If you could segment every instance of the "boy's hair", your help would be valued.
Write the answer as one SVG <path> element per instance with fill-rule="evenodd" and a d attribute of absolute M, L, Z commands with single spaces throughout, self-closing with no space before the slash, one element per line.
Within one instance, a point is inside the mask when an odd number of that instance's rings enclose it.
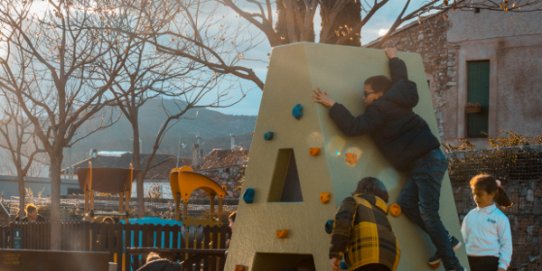
<path fill-rule="evenodd" d="M 28 213 L 32 212 L 37 211 L 37 209 L 36 205 L 32 204 L 34 203 L 30 203 L 26 205 L 25 208 L 25 212 L 28 216 Z"/>
<path fill-rule="evenodd" d="M 377 76 L 372 76 L 365 80 L 364 84 L 366 85 L 370 85 L 376 93 L 377 92 L 383 92 L 383 93 L 390 89 L 392 85 L 392 82 L 388 77 L 381 75 Z"/>
<path fill-rule="evenodd" d="M 366 177 L 362 179 L 358 182 L 358 184 L 355 193 L 367 194 L 371 194 L 379 197 L 385 201 L 386 202 L 388 202 L 389 196 L 387 190 L 385 186 L 379 179 L 372 177 Z"/>
<path fill-rule="evenodd" d="M 236 216 L 236 211 L 233 211 L 228 217 L 231 221 L 235 222 Z"/>
<path fill-rule="evenodd" d="M 478 190 L 482 190 L 489 194 L 494 193 L 495 195 L 494 200 L 496 204 L 502 207 L 508 207 L 512 206 L 512 203 L 504 190 L 493 176 L 485 173 L 481 173 L 471 178 L 470 182 L 470 186 L 474 191 L 475 187 Z"/>

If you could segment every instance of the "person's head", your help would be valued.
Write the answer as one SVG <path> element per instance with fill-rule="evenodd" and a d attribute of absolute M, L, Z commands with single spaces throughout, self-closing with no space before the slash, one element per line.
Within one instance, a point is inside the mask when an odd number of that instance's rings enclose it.
<path fill-rule="evenodd" d="M 146 263 L 156 260 L 161 259 L 160 255 L 157 253 L 153 251 L 152 251 L 148 253 L 146 259 Z"/>
<path fill-rule="evenodd" d="M 31 221 L 36 221 L 38 216 L 38 210 L 35 204 L 30 203 L 26 205 L 25 208 L 26 217 Z"/>
<path fill-rule="evenodd" d="M 365 106 L 369 106 L 375 101 L 382 97 L 385 92 L 391 87 L 392 83 L 389 78 L 385 76 L 380 75 L 378 76 L 372 76 L 365 80 L 364 85 L 364 97 L 363 101 Z"/>
<path fill-rule="evenodd" d="M 233 228 L 234 222 L 235 224 L 236 215 L 236 211 L 233 211 L 228 217 L 229 227 L 232 228 Z"/>
<path fill-rule="evenodd" d="M 355 194 L 369 194 L 374 195 L 380 198 L 386 202 L 388 202 L 389 196 L 387 190 L 385 186 L 379 179 L 372 177 L 365 177 L 359 181 L 356 189 L 354 193 Z"/>
<path fill-rule="evenodd" d="M 481 208 L 489 206 L 495 203 L 500 206 L 504 207 L 508 207 L 512 205 L 512 203 L 501 186 L 499 181 L 492 176 L 485 173 L 481 173 L 471 178 L 470 183 L 470 187 L 472 192 L 473 198 L 477 206 Z"/>

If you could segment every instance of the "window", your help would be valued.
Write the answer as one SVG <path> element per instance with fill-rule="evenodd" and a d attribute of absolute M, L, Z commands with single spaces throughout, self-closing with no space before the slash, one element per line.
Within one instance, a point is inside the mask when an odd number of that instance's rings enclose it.
<path fill-rule="evenodd" d="M 490 64 L 489 60 L 484 60 L 480 61 L 467 61 L 467 104 L 465 109 L 466 117 L 466 132 L 468 138 L 488 138 L 489 92 L 489 82 L 490 78 L 489 74 Z"/>

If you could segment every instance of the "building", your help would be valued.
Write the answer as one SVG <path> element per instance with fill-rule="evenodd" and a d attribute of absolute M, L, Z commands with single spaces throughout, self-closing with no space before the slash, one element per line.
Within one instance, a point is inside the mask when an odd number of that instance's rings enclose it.
<path fill-rule="evenodd" d="M 482 148 L 488 139 L 503 136 L 505 132 L 510 131 L 528 137 L 536 137 L 542 135 L 542 127 L 538 118 L 542 115 L 542 96 L 540 92 L 542 84 L 542 20 L 542 11 L 524 12 L 507 12 L 478 9 L 464 10 L 451 10 L 437 13 L 414 22 L 404 27 L 392 35 L 384 42 L 375 41 L 367 46 L 382 48 L 395 45 L 399 50 L 421 53 L 423 59 L 442 138 L 445 143 L 457 144 L 459 140 L 465 138 Z"/>
<path fill-rule="evenodd" d="M 235 147 L 229 150 L 219 149 L 214 149 L 205 156 L 202 159 L 200 166 L 197 171 L 198 172 L 212 179 L 216 182 L 224 187 L 227 192 L 229 197 L 238 198 L 242 181 L 248 161 L 248 150 L 241 147 Z"/>

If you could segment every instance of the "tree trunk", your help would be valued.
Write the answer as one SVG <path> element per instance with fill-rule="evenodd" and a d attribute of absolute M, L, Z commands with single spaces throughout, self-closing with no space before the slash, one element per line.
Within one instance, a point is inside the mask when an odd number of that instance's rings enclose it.
<path fill-rule="evenodd" d="M 50 198 L 51 202 L 49 207 L 50 209 L 50 216 L 49 220 L 51 225 L 51 250 L 61 250 L 61 229 L 60 224 L 61 220 L 60 203 L 60 192 L 61 170 L 61 165 L 63 157 L 62 148 L 57 148 L 60 150 L 53 150 L 54 153 L 50 155 L 51 158 L 49 170 L 49 174 L 51 183 L 51 196 Z"/>
<path fill-rule="evenodd" d="M 140 136 L 137 123 L 132 123 L 133 129 L 133 154 L 132 161 L 135 173 L 141 171 L 141 145 L 139 141 L 139 136 Z M 137 174 L 136 176 L 137 184 L 136 182 L 137 206 L 137 217 L 143 217 L 145 212 L 144 201 L 144 180 L 142 174 Z"/>
<path fill-rule="evenodd" d="M 294 42 L 305 41 L 314 42 L 314 29 L 312 21 L 313 15 L 308 13 L 305 1 L 301 0 L 277 0 L 277 11 L 278 15 L 275 27 L 277 33 L 281 39 L 281 44 L 286 44 Z M 309 19 L 305 16 L 311 17 Z"/>
<path fill-rule="evenodd" d="M 26 197 L 25 182 L 25 177 L 20 174 L 18 174 L 18 188 L 20 200 L 19 198 L 19 211 L 17 215 L 20 219 L 21 218 L 24 211 Z"/>
<path fill-rule="evenodd" d="M 354 27 L 361 19 L 361 5 L 359 0 L 352 1 L 350 0 L 322 0 L 320 7 L 320 12 L 322 20 L 322 25 L 320 33 L 320 42 L 322 43 L 337 44 L 355 46 L 361 46 L 361 29 L 355 29 Z"/>

